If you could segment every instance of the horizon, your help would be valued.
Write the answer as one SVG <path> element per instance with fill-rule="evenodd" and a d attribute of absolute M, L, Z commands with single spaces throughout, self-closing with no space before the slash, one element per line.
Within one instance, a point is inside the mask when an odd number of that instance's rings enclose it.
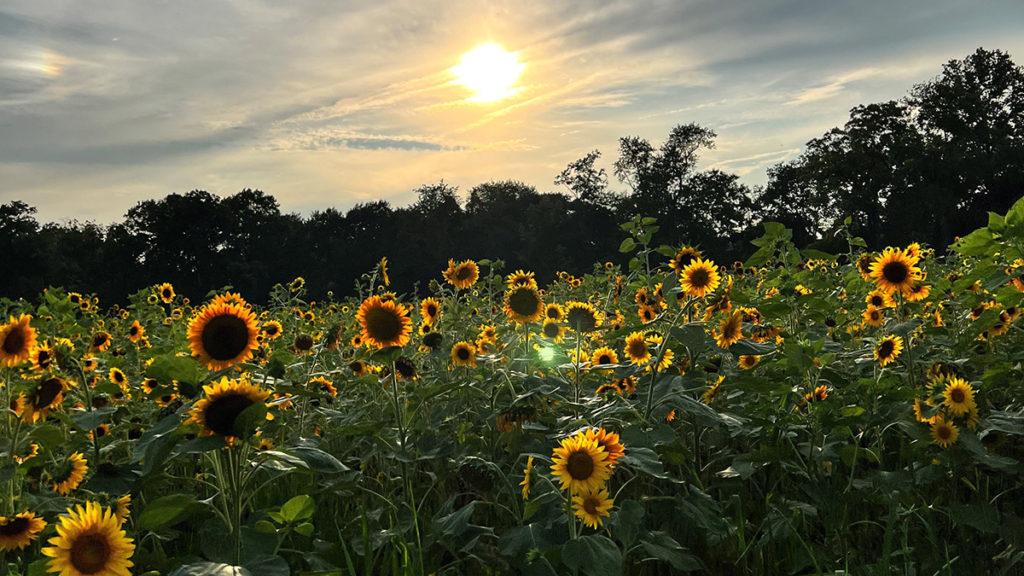
<path fill-rule="evenodd" d="M 983 10 L 946 3 L 841 3 L 771 2 L 747 10 L 733 3 L 614 3 L 595 8 L 585 5 L 415 3 L 396 0 L 384 6 L 363 2 L 295 6 L 204 4 L 202 13 L 183 4 L 157 7 L 125 3 L 99 11 L 81 3 L 61 8 L 50 2 L 12 2 L 0 14 L 0 98 L 0 203 L 19 199 L 37 208 L 40 221 L 113 223 L 138 202 L 199 188 L 224 197 L 250 187 L 275 196 L 284 212 L 302 214 L 382 199 L 398 207 L 413 201 L 415 188 L 443 180 L 464 194 L 475 185 L 494 180 L 519 180 L 544 192 L 563 190 L 552 182 L 566 164 L 597 148 L 614 190 L 626 189 L 610 173 L 619 136 L 636 135 L 660 144 L 674 124 L 695 121 L 719 133 L 715 149 L 703 153 L 699 166 L 735 173 L 749 186 L 763 185 L 767 167 L 799 156 L 806 142 L 843 123 L 853 106 L 903 97 L 915 84 L 937 77 L 943 64 L 983 46 L 1020 57 L 1024 42 L 1011 23 L 1024 18 L 1024 5 L 991 1 Z M 493 42 L 517 58 L 522 70 L 503 91 L 482 99 L 454 71 L 465 54 Z M 387 18 L 397 10 L 409 17 L 398 20 Z"/>

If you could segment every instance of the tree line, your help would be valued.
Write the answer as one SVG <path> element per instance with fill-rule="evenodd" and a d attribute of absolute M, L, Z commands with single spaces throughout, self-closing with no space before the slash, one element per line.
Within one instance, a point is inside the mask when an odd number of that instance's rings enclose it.
<path fill-rule="evenodd" d="M 1003 212 L 1024 192 L 1024 71 L 1004 51 L 979 49 L 965 58 L 946 63 L 937 77 L 916 86 L 902 99 L 854 107 L 846 123 L 809 142 L 799 158 L 770 167 L 766 185 L 749 188 L 735 175 L 718 169 L 698 170 L 699 153 L 714 146 L 716 132 L 694 123 L 675 126 L 660 145 L 638 137 L 621 137 L 611 176 L 622 186 L 614 189 L 596 150 L 569 164 L 552 182 L 560 191 L 544 192 L 518 181 L 492 181 L 475 186 L 465 194 L 443 182 L 420 187 L 412 204 L 398 208 L 385 201 L 361 203 L 344 212 L 331 208 L 304 216 L 283 212 L 273 196 L 251 188 L 223 198 L 200 190 L 137 203 L 120 222 L 105 226 L 90 222 L 38 223 L 34 208 L 19 200 L 0 205 L 0 248 L 5 260 L 0 296 L 30 297 L 48 285 L 97 294 L 106 302 L 120 301 L 141 287 L 167 281 L 194 298 L 227 284 L 257 300 L 275 284 L 303 275 L 314 295 L 350 293 L 355 279 L 386 255 L 392 263 L 392 280 L 403 291 L 436 277 L 449 258 L 499 258 L 508 270 L 525 267 L 547 281 L 559 270 L 581 273 L 615 255 L 623 236 L 618 225 L 639 214 L 658 217 L 657 243 L 695 245 L 721 263 L 745 258 L 762 221 L 778 221 L 793 229 L 796 243 L 826 249 L 838 245 L 841 222 L 849 216 L 851 233 L 865 238 L 871 248 L 920 241 L 939 248 L 985 222 L 988 211 Z"/>

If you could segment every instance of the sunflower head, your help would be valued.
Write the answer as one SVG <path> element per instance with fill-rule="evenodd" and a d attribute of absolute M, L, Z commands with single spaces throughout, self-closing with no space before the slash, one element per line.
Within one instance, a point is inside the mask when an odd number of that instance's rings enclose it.
<path fill-rule="evenodd" d="M 692 262 L 702 257 L 702 253 L 696 248 L 688 246 L 682 246 L 675 254 L 669 263 L 670 268 L 679 274 Z"/>
<path fill-rule="evenodd" d="M 8 322 L 0 327 L 0 365 L 12 367 L 29 360 L 37 344 L 37 334 L 35 330 L 30 324 L 32 317 L 24 314 L 17 318 L 12 316 Z"/>
<path fill-rule="evenodd" d="M 521 325 L 535 322 L 541 318 L 544 310 L 544 303 L 537 288 L 527 285 L 513 288 L 507 291 L 504 298 L 504 312 L 511 321 Z"/>
<path fill-rule="evenodd" d="M 603 487 L 595 490 L 585 489 L 576 493 L 572 498 L 574 513 L 586 526 L 596 530 L 602 526 L 604 518 L 610 516 L 610 511 L 614 504 L 614 500 L 610 497 L 607 489 Z"/>
<path fill-rule="evenodd" d="M 591 363 L 594 367 L 598 367 L 618 364 L 619 361 L 617 353 L 612 349 L 607 347 L 603 347 L 595 350 L 592 354 L 590 359 Z"/>
<path fill-rule="evenodd" d="M 187 422 L 196 424 L 202 428 L 203 434 L 209 436 L 215 435 L 227 438 L 238 438 L 247 432 L 240 427 L 239 417 L 244 411 L 257 404 L 265 402 L 271 393 L 243 379 L 233 381 L 224 376 L 220 381 L 203 386 L 204 397 L 196 402 L 190 412 L 190 416 Z"/>
<path fill-rule="evenodd" d="M 634 332 L 626 337 L 624 349 L 625 354 L 634 365 L 642 365 L 648 362 L 652 356 L 646 336 L 643 332 Z"/>
<path fill-rule="evenodd" d="M 443 272 L 443 276 L 447 283 L 459 289 L 465 289 L 474 285 L 477 281 L 479 277 L 479 268 L 475 261 L 467 259 L 457 263 L 453 260 L 449 260 L 447 269 Z"/>
<path fill-rule="evenodd" d="M 56 537 L 49 539 L 50 546 L 43 548 L 42 553 L 51 559 L 48 564 L 48 570 L 66 576 L 87 576 L 91 575 L 114 576 L 126 576 L 133 565 L 131 558 L 135 549 L 132 539 L 127 538 L 121 522 L 114 511 L 95 502 L 88 502 L 83 506 L 79 505 L 60 518 Z"/>
<path fill-rule="evenodd" d="M 534 272 L 529 272 L 519 269 L 507 276 L 506 281 L 507 287 L 511 289 L 519 287 L 528 287 L 537 288 L 538 286 Z"/>
<path fill-rule="evenodd" d="M 564 306 L 565 314 L 565 320 L 568 327 L 577 332 L 582 333 L 593 332 L 602 325 L 604 316 L 589 303 L 577 301 L 570 301 Z"/>
<path fill-rule="evenodd" d="M 454 344 L 449 355 L 454 366 L 458 366 L 475 367 L 477 362 L 477 349 L 474 343 L 466 341 L 461 341 Z"/>
<path fill-rule="evenodd" d="M 29 422 L 36 422 L 45 418 L 50 411 L 60 406 L 64 398 L 64 393 L 72 386 L 69 382 L 59 376 L 51 376 L 38 382 L 28 395 L 23 406 L 22 415 L 23 419 Z"/>
<path fill-rule="evenodd" d="M 882 254 L 870 264 L 870 276 L 879 289 L 889 294 L 896 292 L 906 295 L 921 276 L 921 270 L 916 265 L 918 260 L 905 253 L 902 249 L 889 247 L 884 250 Z"/>
<path fill-rule="evenodd" d="M 420 303 L 420 310 L 421 316 L 424 322 L 430 324 L 435 324 L 439 318 L 441 313 L 441 304 L 436 298 L 430 297 L 423 299 Z"/>
<path fill-rule="evenodd" d="M 175 291 L 173 285 L 165 282 L 157 287 L 157 290 L 156 294 L 163 303 L 168 304 L 173 303 L 175 296 Z"/>
<path fill-rule="evenodd" d="M 896 359 L 901 354 L 904 344 L 903 339 L 899 336 L 888 335 L 879 340 L 874 349 L 874 358 L 879 362 L 880 366 L 885 367 Z"/>
<path fill-rule="evenodd" d="M 959 428 L 952 422 L 947 420 L 940 415 L 932 419 L 931 426 L 931 435 L 934 443 L 943 448 L 948 448 L 958 440 L 959 434 Z"/>
<path fill-rule="evenodd" d="M 950 414 L 957 416 L 961 416 L 970 412 L 975 403 L 973 387 L 965 380 L 956 376 L 948 377 L 947 383 L 943 391 L 943 404 Z"/>
<path fill-rule="evenodd" d="M 254 351 L 258 345 L 257 338 L 259 334 L 255 313 L 248 307 L 237 303 L 218 302 L 207 305 L 189 322 L 188 329 L 189 345 L 193 355 L 197 357 L 211 370 L 221 370 L 251 359 Z"/>
<path fill-rule="evenodd" d="M 743 338 L 742 332 L 743 320 L 741 312 L 737 311 L 729 315 L 721 321 L 716 332 L 716 342 L 719 347 L 726 349 Z"/>
<path fill-rule="evenodd" d="M 69 456 L 60 469 L 53 476 L 53 490 L 59 494 L 63 495 L 67 495 L 78 487 L 84 479 L 88 471 L 88 464 L 83 454 L 76 452 Z"/>
<path fill-rule="evenodd" d="M 712 261 L 696 258 L 683 268 L 679 278 L 682 289 L 688 296 L 701 298 L 717 289 L 721 279 L 716 265 Z"/>
<path fill-rule="evenodd" d="M 378 296 L 371 296 L 362 302 L 357 313 L 357 320 L 361 327 L 362 341 L 377 348 L 384 348 L 394 346 L 403 346 L 409 342 L 412 327 L 408 309 L 403 305 L 393 301 L 384 301 Z"/>
<path fill-rule="evenodd" d="M 43 529 L 46 525 L 45 521 L 31 512 L 25 511 L 10 517 L 0 516 L 0 552 L 4 552 L 20 550 L 28 546 Z"/>
<path fill-rule="evenodd" d="M 546 338 L 555 342 L 556 343 L 561 342 L 565 335 L 566 327 L 556 320 L 549 319 L 544 321 L 541 330 L 541 334 Z"/>
<path fill-rule="evenodd" d="M 593 437 L 581 432 L 562 440 L 559 446 L 553 450 L 551 472 L 559 480 L 562 489 L 575 493 L 600 489 L 611 476 L 611 468 L 606 450 Z"/>

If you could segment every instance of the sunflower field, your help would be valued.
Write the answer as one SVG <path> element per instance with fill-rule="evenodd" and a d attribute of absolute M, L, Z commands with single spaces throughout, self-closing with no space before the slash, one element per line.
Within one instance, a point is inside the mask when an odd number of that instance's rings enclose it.
<path fill-rule="evenodd" d="M 138 291 L 126 305 L 106 308 L 93 296 L 52 288 L 32 302 L 3 300 L 0 333 L 0 569 L 13 575 L 336 575 L 519 574 L 1024 574 L 1024 333 L 1019 322 L 1024 291 L 1024 200 L 948 248 L 913 244 L 872 252 L 850 234 L 842 255 L 796 248 L 786 228 L 768 222 L 746 262 L 714 263 L 694 247 L 653 245 L 657 220 L 641 217 L 622 225 L 621 255 L 580 277 L 565 272 L 543 287 L 529 270 L 505 271 L 498 260 L 451 260 L 427 289 L 408 294 L 390 282 L 386 257 L 359 280 L 352 297 L 309 301 L 302 278 L 276 287 L 263 307 L 226 288 L 192 300 L 165 284 Z"/>

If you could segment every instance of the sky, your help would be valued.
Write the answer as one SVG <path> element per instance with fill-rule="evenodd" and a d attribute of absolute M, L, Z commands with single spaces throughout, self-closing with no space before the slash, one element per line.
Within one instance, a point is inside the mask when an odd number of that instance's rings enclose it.
<path fill-rule="evenodd" d="M 272 0 L 6 0 L 0 4 L 0 204 L 17 199 L 37 207 L 40 220 L 114 222 L 139 201 L 199 189 L 227 196 L 249 186 L 275 195 L 284 211 L 301 213 L 381 199 L 403 206 L 415 199 L 414 188 L 443 180 L 464 192 L 482 182 L 515 178 L 547 191 L 566 164 L 597 148 L 610 174 L 619 136 L 641 136 L 659 144 L 675 124 L 697 122 L 718 132 L 716 147 L 701 157 L 701 167 L 727 170 L 753 186 L 764 183 L 768 166 L 798 156 L 807 141 L 844 122 L 852 106 L 902 97 L 913 85 L 939 75 L 943 62 L 965 56 L 980 46 L 1003 49 L 1024 64 L 1024 2 L 1017 0 L 950 1 L 946 0 L 761 0 L 596 1 Z M 524 67 L 512 97 L 481 103 L 451 73 L 463 54 L 489 41 L 512 51 Z"/>

